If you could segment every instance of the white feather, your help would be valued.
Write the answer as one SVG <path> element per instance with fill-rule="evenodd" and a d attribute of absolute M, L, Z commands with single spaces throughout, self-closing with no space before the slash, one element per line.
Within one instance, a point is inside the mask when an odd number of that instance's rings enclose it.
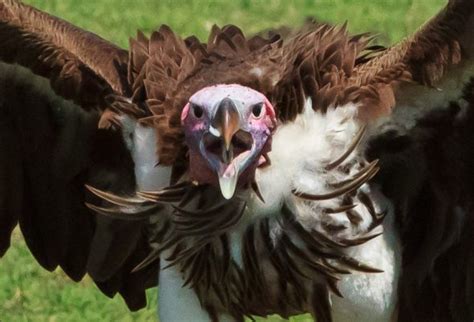
<path fill-rule="evenodd" d="M 169 185 L 171 174 L 171 167 L 167 167 L 158 165 L 159 160 L 157 152 L 156 133 L 154 128 L 142 125 L 135 120 L 125 116 L 121 116 L 122 128 L 123 137 L 132 155 L 135 166 L 135 173 L 138 190 L 142 191 L 151 190 L 157 190 Z"/>
<path fill-rule="evenodd" d="M 344 298 L 332 296 L 332 306 L 333 318 L 335 322 L 386 322 L 393 321 L 396 314 L 397 290 L 398 279 L 400 275 L 401 259 L 401 247 L 399 237 L 395 229 L 393 208 L 388 200 L 376 189 L 370 192 L 372 200 L 379 210 L 388 210 L 383 226 L 384 234 L 360 246 L 349 249 L 348 254 L 360 260 L 365 263 L 385 271 L 381 273 L 356 273 L 344 276 L 338 285 Z"/>
<path fill-rule="evenodd" d="M 171 172 L 170 167 L 157 166 L 158 160 L 157 152 L 156 131 L 151 127 L 146 127 L 141 125 L 129 117 L 123 116 L 121 120 L 123 137 L 130 151 L 135 164 L 135 173 L 137 184 L 137 190 L 157 190 L 169 184 Z M 202 309 L 198 299 L 194 291 L 188 287 L 182 288 L 184 282 L 182 275 L 174 266 L 167 269 L 162 269 L 159 274 L 159 320 L 164 322 L 181 321 L 188 321 L 205 322 L 209 321 L 209 317 L 206 311 Z M 167 256 L 164 254 L 160 260 L 160 267 L 164 267 L 168 264 L 163 258 Z M 177 299 L 179 302 L 179 309 L 177 309 Z"/>
<path fill-rule="evenodd" d="M 248 213 L 253 216 L 276 215 L 284 201 L 296 206 L 296 216 L 303 226 L 317 229 L 321 222 L 320 214 L 323 207 L 335 206 L 338 200 L 311 202 L 304 202 L 293 196 L 292 189 L 314 193 L 327 193 L 327 182 L 342 180 L 340 173 L 325 170 L 325 166 L 344 152 L 360 128 L 356 115 L 358 106 L 351 104 L 334 109 L 329 109 L 326 114 L 312 111 L 310 99 L 308 100 L 304 112 L 293 122 L 280 126 L 273 138 L 272 151 L 269 155 L 272 166 L 257 170 L 257 181 L 264 199 L 265 203 L 254 197 L 249 205 Z M 339 285 L 345 299 L 332 295 L 334 321 L 361 321 L 390 321 L 395 313 L 397 290 L 397 283 L 400 272 L 400 243 L 393 224 L 393 211 L 387 199 L 383 197 L 377 189 L 371 191 L 367 184 L 360 188 L 370 195 L 378 210 L 390 210 L 384 222 L 384 235 L 376 238 L 360 246 L 348 248 L 348 253 L 361 261 L 383 270 L 385 273 L 359 273 L 345 276 Z M 358 229 L 365 230 L 372 219 L 365 207 L 359 206 L 355 209 L 362 215 L 363 221 Z M 342 214 L 331 216 L 331 219 L 347 226 L 350 224 L 346 216 Z M 362 143 L 357 150 L 352 153 L 346 162 L 357 159 L 365 148 Z M 278 232 L 276 232 L 274 238 L 278 238 Z"/>
<path fill-rule="evenodd" d="M 161 270 L 159 276 L 159 295 L 158 299 L 159 307 L 159 320 L 163 322 L 188 321 L 203 322 L 207 322 L 210 320 L 208 314 L 201 306 L 198 298 L 194 291 L 189 287 L 182 287 L 184 282 L 181 272 L 173 266 L 169 268 Z M 169 263 L 164 259 L 166 255 L 165 253 L 160 260 L 161 267 L 165 267 Z"/>
<path fill-rule="evenodd" d="M 359 125 L 355 119 L 357 111 L 357 106 L 352 104 L 339 108 L 328 110 L 326 114 L 313 111 L 310 98 L 308 99 L 303 113 L 296 118 L 294 122 L 288 123 L 280 126 L 273 136 L 272 145 L 272 150 L 269 154 L 271 166 L 257 170 L 256 179 L 264 199 L 265 204 L 254 197 L 249 208 L 258 215 L 277 214 L 283 202 L 292 195 L 291 190 L 295 188 L 318 193 L 326 191 L 326 184 L 328 179 L 325 167 L 329 162 L 341 155 L 359 129 Z"/>

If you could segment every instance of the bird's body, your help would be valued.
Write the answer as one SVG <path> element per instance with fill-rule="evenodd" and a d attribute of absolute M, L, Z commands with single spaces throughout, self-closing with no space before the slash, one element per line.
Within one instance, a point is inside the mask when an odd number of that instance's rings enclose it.
<path fill-rule="evenodd" d="M 273 144 L 275 151 L 286 151 L 277 147 L 291 147 L 293 153 L 269 153 L 273 166 L 257 171 L 258 182 L 264 202 L 255 194 L 249 195 L 249 202 L 244 215 L 244 220 L 230 232 L 232 258 L 242 268 L 242 241 L 245 229 L 259 216 L 280 216 L 279 212 L 286 198 L 291 198 L 292 194 L 289 187 L 293 186 L 298 174 L 307 166 L 316 164 L 314 156 L 322 153 L 308 148 L 308 143 L 297 138 L 307 137 L 312 143 L 323 137 L 330 137 L 331 141 L 321 142 L 313 147 L 326 151 L 333 141 L 334 133 L 353 134 L 356 125 L 350 123 L 341 128 L 338 123 L 346 117 L 346 113 L 329 113 L 325 115 L 318 114 L 309 109 L 290 125 L 281 127 L 274 135 Z M 395 228 L 395 217 L 391 203 L 384 197 L 377 186 L 372 187 L 366 186 L 365 190 L 373 197 L 375 209 L 379 212 L 388 211 L 383 224 L 384 238 L 377 238 L 359 246 L 348 249 L 347 254 L 384 271 L 376 274 L 352 274 L 344 277 L 339 284 L 345 298 L 331 296 L 334 321 L 392 321 L 396 314 L 397 284 L 401 268 L 400 247 L 400 239 Z M 208 315 L 200 306 L 199 300 L 190 289 L 180 287 L 185 281 L 177 269 L 170 267 L 160 272 L 160 315 L 164 321 L 208 321 Z M 153 130 L 123 119 L 123 123 L 132 125 L 124 135 L 124 140 L 128 137 L 140 137 L 140 140 L 133 140 L 130 150 L 147 151 L 149 157 L 144 159 L 145 153 L 133 154 L 137 179 L 137 186 L 144 190 L 159 190 L 166 186 L 166 182 L 160 181 L 171 173 L 168 168 L 156 166 L 153 151 L 155 144 L 155 138 Z M 309 180 L 313 177 L 315 182 L 307 183 L 311 186 L 325 186 L 326 179 L 314 174 L 304 174 L 300 180 Z M 300 154 L 302 162 L 292 168 L 287 165 L 292 163 L 290 157 L 296 153 Z M 334 218 L 334 224 L 350 225 L 346 217 Z M 184 310 L 175 310 L 175 299 L 180 299 Z M 271 285 L 279 284 L 277 279 L 269 277 L 267 283 Z M 370 215 L 366 215 L 362 224 L 368 226 L 371 220 Z M 165 268 L 169 262 L 163 261 L 161 265 Z M 351 142 L 346 138 L 341 138 L 341 142 Z M 322 126 L 332 123 L 335 127 Z M 305 170 L 318 173 L 316 169 Z M 336 150 L 333 155 L 342 154 Z M 221 320 L 230 319 L 224 315 Z M 262 265 L 272 265 L 268 262 Z M 351 110 L 351 106 L 344 109 Z"/>
<path fill-rule="evenodd" d="M 237 26 L 214 27 L 206 44 L 193 37 L 182 39 L 164 25 L 148 38 L 139 32 L 127 52 L 100 38 L 13 0 L 0 0 L 0 43 L 9 50 L 0 50 L 0 113 L 0 145 L 6 153 L 0 157 L 0 173 L 6 185 L 0 185 L 1 253 L 7 251 L 11 231 L 18 221 L 28 245 L 40 264 L 51 271 L 59 265 L 75 281 L 88 273 L 108 297 L 120 293 L 133 311 L 146 304 L 144 290 L 159 283 L 160 319 L 164 321 L 241 321 L 247 316 L 311 314 L 319 321 L 467 321 L 473 318 L 474 219 L 472 202 L 474 194 L 474 137 L 470 128 L 474 118 L 473 44 L 474 6 L 469 0 L 452 0 L 445 9 L 412 37 L 386 50 L 370 46 L 368 35 L 349 35 L 344 27 L 312 24 L 281 38 L 246 37 Z"/>

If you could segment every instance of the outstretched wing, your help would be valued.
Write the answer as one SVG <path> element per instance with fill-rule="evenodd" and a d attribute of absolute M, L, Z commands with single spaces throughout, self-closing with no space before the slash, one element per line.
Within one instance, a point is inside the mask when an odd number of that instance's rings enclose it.
<path fill-rule="evenodd" d="M 124 129 L 113 131 L 99 128 L 100 111 L 107 107 L 108 96 L 119 97 L 127 94 L 126 78 L 128 53 L 96 36 L 14 0 L 1 0 L 0 5 L 0 239 L 0 256 L 10 247 L 10 234 L 18 223 L 28 246 L 34 256 L 43 267 L 51 271 L 60 266 L 73 280 L 78 281 L 88 272 L 101 290 L 110 297 L 120 292 L 131 309 L 139 309 L 146 304 L 144 289 L 157 284 L 158 265 L 150 265 L 135 274 L 131 272 L 149 253 L 149 219 L 127 222 L 97 215 L 85 206 L 86 201 L 100 206 L 100 201 L 85 189 L 85 184 L 120 194 L 133 193 L 136 186 L 133 160 L 124 139 Z"/>
<path fill-rule="evenodd" d="M 32 7 L 23 4 L 16 0 L 1 0 L 0 5 L 0 40 L 2 44 L 0 55 L 1 60 L 8 63 L 16 63 L 31 69 L 34 73 L 49 79 L 54 90 L 64 98 L 72 99 L 84 107 L 90 107 L 96 105 L 104 105 L 105 95 L 114 93 L 123 94 L 127 92 L 126 74 L 128 55 L 127 51 L 119 48 L 94 34 L 82 30 L 58 18 L 51 16 Z"/>
<path fill-rule="evenodd" d="M 471 321 L 474 317 L 474 136 L 472 129 L 474 122 L 474 51 L 474 2 L 467 0 L 452 0 L 442 12 L 431 20 L 409 39 L 387 50 L 378 57 L 359 68 L 358 73 L 368 80 L 391 85 L 395 93 L 396 104 L 391 116 L 377 120 L 372 133 L 378 133 L 370 140 L 368 152 L 369 159 L 380 159 L 381 170 L 376 179 L 381 185 L 384 192 L 394 203 L 403 246 L 402 276 L 399 285 L 399 321 Z M 399 78 L 397 70 L 402 70 L 405 74 L 404 79 Z"/>

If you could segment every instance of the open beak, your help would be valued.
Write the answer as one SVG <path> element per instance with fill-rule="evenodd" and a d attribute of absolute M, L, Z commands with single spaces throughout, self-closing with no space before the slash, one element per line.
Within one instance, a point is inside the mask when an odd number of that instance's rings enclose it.
<path fill-rule="evenodd" d="M 223 142 L 224 146 L 223 152 L 226 156 L 223 155 L 225 161 L 231 161 L 232 159 L 231 155 L 232 151 L 231 147 L 233 135 L 239 130 L 240 124 L 240 116 L 238 111 L 233 101 L 228 98 L 224 98 L 220 103 L 213 120 L 212 125 L 222 137 Z"/>
<path fill-rule="evenodd" d="M 229 98 L 225 98 L 220 102 L 211 124 L 215 135 L 221 136 L 221 157 L 223 164 L 218 170 L 219 187 L 224 198 L 229 199 L 234 195 L 239 175 L 239 167 L 233 162 L 234 156 L 234 149 L 232 141 L 234 136 L 240 129 L 240 115 L 233 101 Z"/>

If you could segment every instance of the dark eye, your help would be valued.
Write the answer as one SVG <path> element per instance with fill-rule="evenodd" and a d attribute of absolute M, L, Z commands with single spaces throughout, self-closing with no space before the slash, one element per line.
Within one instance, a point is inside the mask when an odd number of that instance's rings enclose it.
<path fill-rule="evenodd" d="M 263 114 L 263 103 L 257 103 L 259 104 L 255 104 L 252 108 L 252 113 L 255 118 L 260 118 Z"/>
<path fill-rule="evenodd" d="M 199 119 L 200 118 L 202 117 L 204 112 L 203 113 L 203 108 L 201 106 L 193 104 L 192 107 L 193 113 L 195 117 Z"/>

